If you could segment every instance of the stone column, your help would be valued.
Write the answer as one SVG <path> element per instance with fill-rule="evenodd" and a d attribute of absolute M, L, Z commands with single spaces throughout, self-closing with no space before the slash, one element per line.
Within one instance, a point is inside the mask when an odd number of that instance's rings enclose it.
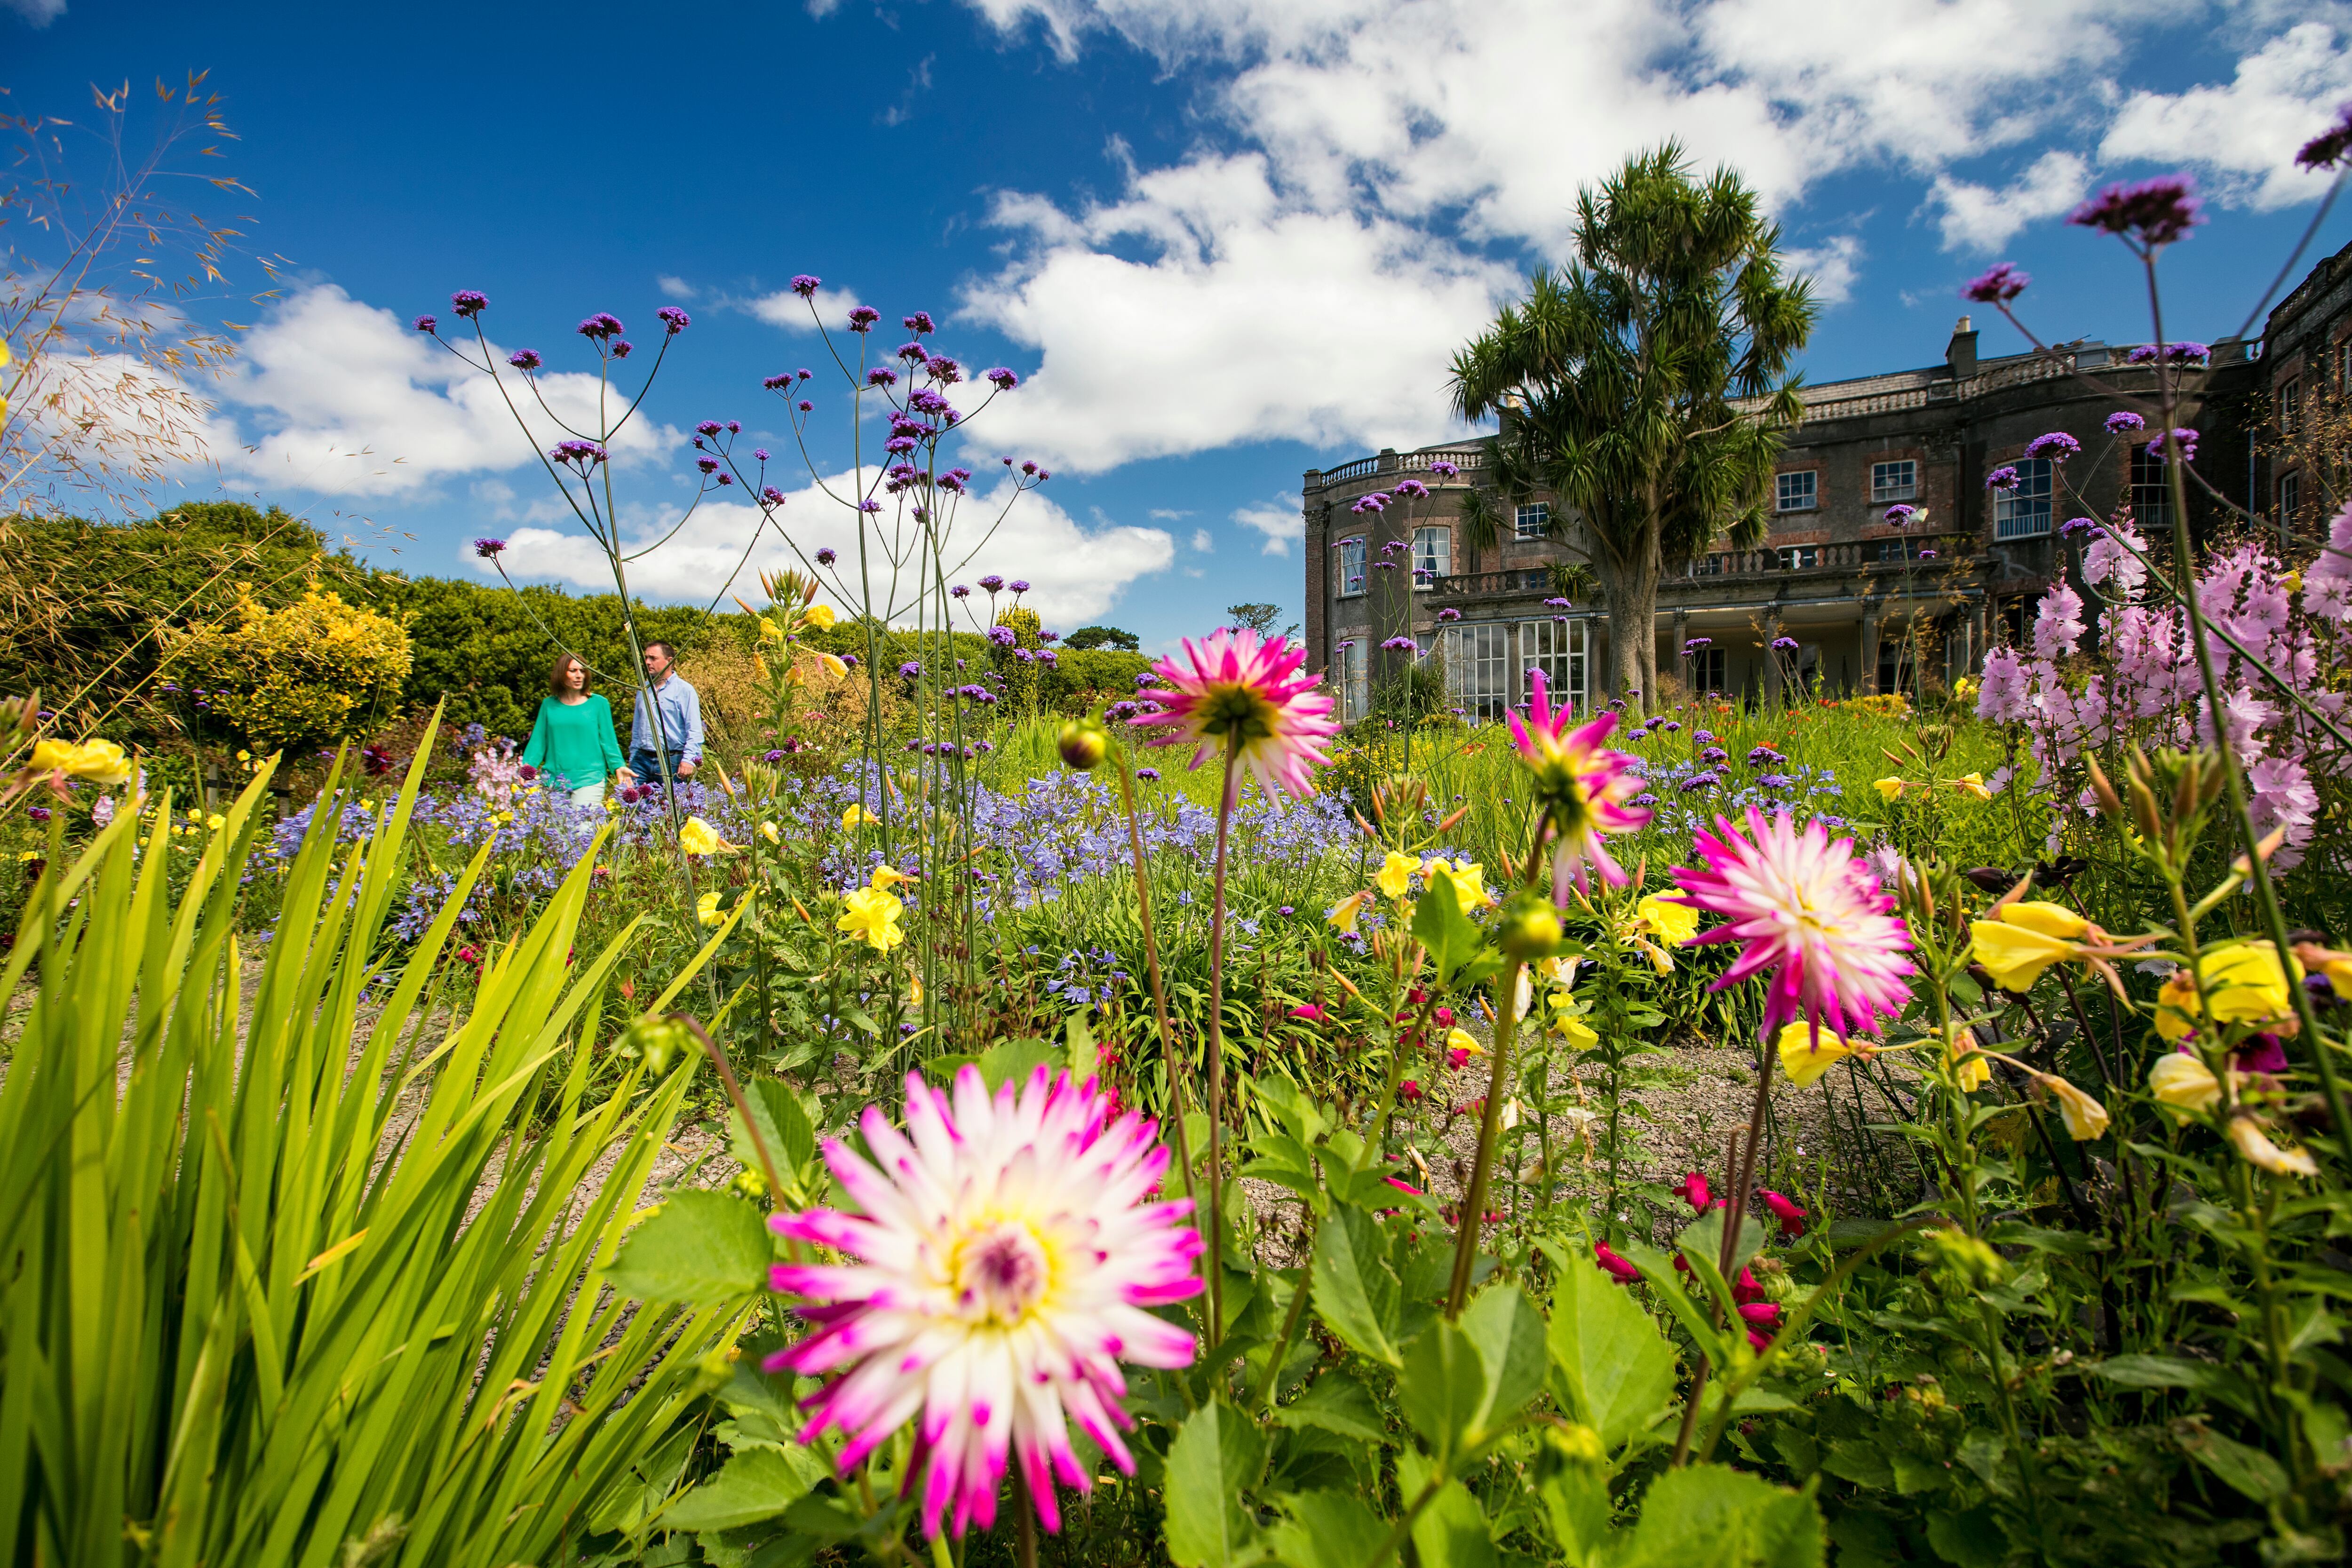
<path fill-rule="evenodd" d="M 1780 653 L 1771 646 L 1781 635 L 1781 623 L 1777 607 L 1767 612 L 1763 628 L 1766 645 L 1764 649 L 1763 700 L 1767 709 L 1779 709 L 1782 700 L 1782 671 L 1780 664 Z"/>
<path fill-rule="evenodd" d="M 1332 667 L 1330 610 L 1339 588 L 1328 523 L 1328 510 L 1315 493 L 1322 487 L 1320 470 L 1307 470 L 1303 479 L 1304 593 L 1304 640 L 1308 652 L 1308 671 L 1320 675 Z"/>
<path fill-rule="evenodd" d="M 1881 633 L 1881 606 L 1874 604 L 1864 605 L 1861 626 L 1861 640 L 1858 659 L 1858 688 L 1864 695 L 1876 695 L 1878 690 L 1879 643 Z"/>
<path fill-rule="evenodd" d="M 1681 657 L 1688 637 L 1688 612 L 1686 607 L 1678 605 L 1673 610 L 1672 638 L 1668 660 L 1662 665 L 1661 683 L 1668 672 L 1685 686 L 1686 692 L 1691 689 L 1688 678 L 1689 661 Z M 1659 699 L 1658 693 L 1644 693 L 1645 709 L 1655 705 Z"/>

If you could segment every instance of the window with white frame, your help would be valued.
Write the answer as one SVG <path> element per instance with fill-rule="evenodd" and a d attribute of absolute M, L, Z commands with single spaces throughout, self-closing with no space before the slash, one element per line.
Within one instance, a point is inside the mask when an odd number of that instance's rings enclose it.
<path fill-rule="evenodd" d="M 1545 676 L 1548 697 L 1555 708 L 1568 707 L 1580 712 L 1588 708 L 1587 623 L 1581 620 L 1525 620 L 1519 623 L 1521 676 L 1520 699 L 1525 700 L 1532 691 L 1528 676 L 1539 669 Z"/>
<path fill-rule="evenodd" d="M 2018 483 L 2007 490 L 1995 490 L 1994 515 L 1996 539 L 2010 539 L 2045 535 L 2052 530 L 2053 482 L 2053 471 L 2051 458 L 2026 458 L 2009 464 L 2018 474 Z"/>
<path fill-rule="evenodd" d="M 2129 466 L 2130 501 L 2135 520 L 2144 525 L 2163 520 L 2168 514 L 2169 489 L 2166 465 L 2153 443 L 2137 445 L 2131 448 Z"/>
<path fill-rule="evenodd" d="M 1367 650 L 1361 642 L 1350 640 L 1337 648 L 1341 694 L 1342 723 L 1352 723 L 1362 720 L 1369 713 L 1366 674 L 1368 666 Z"/>
<path fill-rule="evenodd" d="M 1818 470 L 1809 469 L 1780 473 L 1777 477 L 1777 510 L 1783 512 L 1815 510 L 1818 506 Z"/>
<path fill-rule="evenodd" d="M 1693 651 L 1688 662 L 1688 683 L 1693 693 L 1721 693 L 1726 691 L 1727 650 L 1720 647 L 1710 647 Z"/>
<path fill-rule="evenodd" d="M 2302 404 L 2302 388 L 2299 376 L 2281 384 L 2277 396 L 2279 423 L 2282 432 L 2290 435 L 2297 433 L 2301 425 Z"/>
<path fill-rule="evenodd" d="M 1874 463 L 1872 467 L 1872 499 L 1874 504 L 1913 500 L 1917 494 L 1917 465 L 1916 460 L 1904 459 Z"/>
<path fill-rule="evenodd" d="M 1465 716 L 1481 721 L 1500 721 L 1510 700 L 1510 627 L 1507 622 L 1469 622 L 1451 627 L 1444 647 L 1447 689 Z"/>
<path fill-rule="evenodd" d="M 1340 540 L 1336 552 L 1339 559 L 1339 594 L 1343 596 L 1363 594 L 1366 565 L 1366 539 L 1360 536 Z"/>
<path fill-rule="evenodd" d="M 2300 510 L 2300 472 L 2289 472 L 2279 476 L 2277 482 L 2277 495 L 2279 510 L 2279 520 L 2282 524 L 2292 524 Z"/>
<path fill-rule="evenodd" d="M 1782 570 L 1811 569 L 1821 564 L 1821 547 L 1813 544 L 1778 547 L 1776 553 Z"/>
<path fill-rule="evenodd" d="M 1544 538 L 1549 528 L 1549 514 L 1548 502 L 1518 504 L 1515 509 L 1514 526 L 1516 538 L 1525 541 Z"/>
<path fill-rule="evenodd" d="M 1441 526 L 1423 526 L 1415 529 L 1412 552 L 1415 587 L 1425 589 L 1433 585 L 1434 580 L 1451 574 L 1450 530 Z"/>

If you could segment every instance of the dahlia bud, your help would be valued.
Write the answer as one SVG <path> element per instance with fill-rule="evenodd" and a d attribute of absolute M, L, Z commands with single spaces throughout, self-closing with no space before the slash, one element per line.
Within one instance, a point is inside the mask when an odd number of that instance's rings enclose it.
<path fill-rule="evenodd" d="M 1517 900 L 1505 911 L 1498 927 L 1498 943 L 1507 956 L 1525 963 L 1551 956 L 1562 939 L 1562 927 L 1559 915 L 1548 901 L 1534 897 Z"/>
<path fill-rule="evenodd" d="M 674 1018 L 646 1017 L 633 1024 L 623 1040 L 624 1051 L 633 1047 L 650 1073 L 659 1077 L 667 1074 L 679 1058 L 690 1052 L 693 1043 L 688 1029 Z"/>
<path fill-rule="evenodd" d="M 1060 730 L 1058 742 L 1060 755 L 1067 766 L 1077 771 L 1090 771 L 1104 760 L 1108 746 L 1108 734 L 1098 721 L 1087 717 L 1066 721 Z"/>

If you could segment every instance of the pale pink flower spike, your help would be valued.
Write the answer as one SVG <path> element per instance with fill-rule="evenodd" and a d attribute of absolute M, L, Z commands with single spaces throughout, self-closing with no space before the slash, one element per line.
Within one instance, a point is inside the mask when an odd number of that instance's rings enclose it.
<path fill-rule="evenodd" d="M 926 1532 L 992 1527 L 1009 1455 L 1017 1458 L 1045 1529 L 1059 1530 L 1055 1479 L 1086 1491 L 1093 1478 L 1073 1455 L 1067 1429 L 1071 1418 L 1128 1475 L 1135 1465 L 1117 1429 L 1129 1426 L 1119 1361 L 1168 1369 L 1191 1363 L 1195 1337 L 1147 1310 L 1198 1293 L 1199 1232 L 1181 1224 L 1190 1201 L 1152 1202 L 1171 1162 L 1153 1122 L 1131 1112 L 1109 1121 L 1109 1098 L 1038 1068 L 1017 1095 L 1008 1081 L 992 1098 L 975 1067 L 959 1071 L 951 1096 L 908 1075 L 905 1133 L 869 1106 L 860 1126 L 879 1169 L 836 1139 L 824 1142 L 824 1159 L 862 1214 L 820 1209 L 770 1217 L 776 1233 L 851 1257 L 852 1263 L 773 1266 L 772 1289 L 805 1300 L 811 1333 L 765 1361 L 767 1371 L 835 1375 L 814 1398 L 804 1444 L 832 1426 L 848 1439 L 837 1460 L 845 1472 L 920 1413 L 908 1488 L 919 1490 Z"/>

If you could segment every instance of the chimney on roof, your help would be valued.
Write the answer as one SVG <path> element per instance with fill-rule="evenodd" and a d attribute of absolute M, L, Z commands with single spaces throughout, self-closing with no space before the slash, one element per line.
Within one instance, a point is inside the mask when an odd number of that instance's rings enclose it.
<path fill-rule="evenodd" d="M 1978 363 L 1978 332 L 1973 329 L 1970 316 L 1963 315 L 1958 318 L 1947 349 L 1947 361 L 1955 379 L 1968 379 L 1976 374 Z"/>

